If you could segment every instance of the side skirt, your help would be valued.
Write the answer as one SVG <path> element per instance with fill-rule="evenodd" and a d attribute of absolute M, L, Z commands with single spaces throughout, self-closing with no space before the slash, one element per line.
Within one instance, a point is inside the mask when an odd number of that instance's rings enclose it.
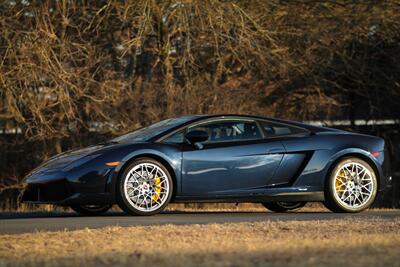
<path fill-rule="evenodd" d="M 221 202 L 233 203 L 248 202 L 258 203 L 263 202 L 270 202 L 285 201 L 296 202 L 300 201 L 309 202 L 320 202 L 324 201 L 324 192 L 319 191 L 317 192 L 299 192 L 281 193 L 264 195 L 242 196 L 235 195 L 213 196 L 205 198 L 206 197 L 190 196 L 177 196 L 173 202 L 179 203 L 192 202 L 206 202 L 210 203 Z"/>

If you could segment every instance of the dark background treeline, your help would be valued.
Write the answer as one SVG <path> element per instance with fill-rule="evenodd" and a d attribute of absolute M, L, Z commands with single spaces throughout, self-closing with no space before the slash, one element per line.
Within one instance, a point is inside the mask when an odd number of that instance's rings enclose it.
<path fill-rule="evenodd" d="M 186 114 L 223 113 L 248 113 L 309 121 L 346 120 L 351 124 L 340 128 L 379 135 L 386 139 L 390 148 L 395 188 L 385 194 L 378 204 L 386 206 L 399 206 L 400 190 L 399 176 L 400 62 L 400 1 L 390 1 L 201 1 L 33 1 L 3 0 L 0 6 L 0 188 L 19 186 L 22 178 L 29 170 L 53 154 L 69 149 L 94 143 L 165 118 Z M 359 126 L 358 120 L 379 121 L 368 126 Z"/>

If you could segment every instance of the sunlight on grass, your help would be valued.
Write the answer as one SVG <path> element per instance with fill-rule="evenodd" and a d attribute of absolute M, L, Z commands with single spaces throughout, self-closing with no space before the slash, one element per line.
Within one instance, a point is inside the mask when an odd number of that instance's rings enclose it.
<path fill-rule="evenodd" d="M 194 225 L 175 225 L 128 227 L 112 227 L 103 229 L 56 232 L 42 232 L 30 234 L 0 235 L 0 266 L 103 266 L 107 265 L 130 266 L 266 266 L 307 266 L 311 264 L 315 266 L 354 266 L 399 265 L 400 255 L 398 251 L 400 244 L 400 220 L 366 219 L 347 219 L 327 221 L 307 221 L 275 222 L 269 221 L 253 223 Z"/>

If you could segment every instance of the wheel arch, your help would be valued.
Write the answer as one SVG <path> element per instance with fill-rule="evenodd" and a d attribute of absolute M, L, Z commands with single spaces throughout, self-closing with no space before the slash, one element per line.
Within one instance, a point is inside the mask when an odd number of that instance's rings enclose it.
<path fill-rule="evenodd" d="M 114 177 L 112 184 L 112 188 L 114 197 L 116 197 L 117 192 L 118 188 L 118 182 L 120 178 L 121 180 L 121 176 L 125 169 L 134 161 L 140 158 L 149 158 L 157 161 L 161 163 L 168 171 L 170 173 L 173 184 L 173 188 L 171 202 L 174 200 L 178 190 L 178 186 L 177 175 L 172 165 L 167 159 L 160 155 L 154 154 L 156 153 L 147 152 L 145 153 L 136 154 L 125 160 L 124 160 L 122 165 L 118 166 L 118 169 L 116 170 L 116 174 Z"/>
<path fill-rule="evenodd" d="M 382 173 L 377 163 L 372 159 L 371 158 L 370 153 L 363 151 L 351 151 L 347 152 L 341 153 L 334 158 L 330 164 L 330 165 L 325 175 L 324 185 L 326 186 L 327 181 L 328 181 L 332 171 L 334 169 L 338 162 L 339 162 L 345 158 L 353 157 L 358 158 L 368 163 L 374 171 L 377 181 L 378 188 L 376 189 L 379 191 L 381 187 L 382 175 Z"/>

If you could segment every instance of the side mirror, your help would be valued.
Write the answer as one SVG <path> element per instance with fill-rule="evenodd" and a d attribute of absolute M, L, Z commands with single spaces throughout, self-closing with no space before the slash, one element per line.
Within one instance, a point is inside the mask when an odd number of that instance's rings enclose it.
<path fill-rule="evenodd" d="M 198 143 L 200 143 L 208 140 L 209 136 L 207 132 L 205 131 L 199 130 L 196 130 L 189 132 L 185 135 L 185 139 L 189 141 L 190 143 L 195 145 Z"/>

